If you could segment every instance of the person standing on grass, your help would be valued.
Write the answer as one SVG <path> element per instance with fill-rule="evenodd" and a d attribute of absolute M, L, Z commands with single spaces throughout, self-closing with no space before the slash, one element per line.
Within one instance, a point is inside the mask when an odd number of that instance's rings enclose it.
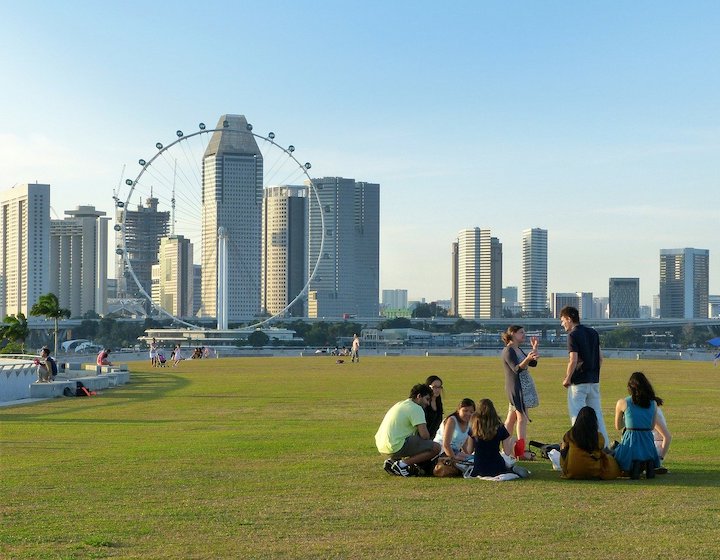
<path fill-rule="evenodd" d="M 567 333 L 567 345 L 569 357 L 563 384 L 568 390 L 567 396 L 568 410 L 572 425 L 575 421 L 581 408 L 588 405 L 595 410 L 598 422 L 598 428 L 607 445 L 609 440 L 602 412 L 600 394 L 600 370 L 603 358 L 600 350 L 599 337 L 597 331 L 580 323 L 578 310 L 571 306 L 564 306 L 560 312 L 561 325 Z"/>
<path fill-rule="evenodd" d="M 360 342 L 358 334 L 354 334 L 351 350 L 351 362 L 356 363 L 354 362 L 359 362 L 359 356 Z"/>
<path fill-rule="evenodd" d="M 533 458 L 532 452 L 526 450 L 527 428 L 529 417 L 526 402 L 528 396 L 524 395 L 519 374 L 524 373 L 528 374 L 528 367 L 536 367 L 539 356 L 537 349 L 539 341 L 537 337 L 531 337 L 531 351 L 526 354 L 520 346 L 525 340 L 525 331 L 523 327 L 518 325 L 511 325 L 502 335 L 502 339 L 506 346 L 502 352 L 502 358 L 505 374 L 505 389 L 509 401 L 508 414 L 504 424 L 510 435 L 517 429 L 517 438 L 514 449 L 514 454 L 517 459 L 525 459 L 529 460 Z"/>
<path fill-rule="evenodd" d="M 411 476 L 414 472 L 413 466 L 427 461 L 438 455 L 441 448 L 438 443 L 433 442 L 427 429 L 424 408 L 429 405 L 432 393 L 432 389 L 427 384 L 416 384 L 411 389 L 409 398 L 394 405 L 385 415 L 375 436 L 375 440 L 378 451 L 387 457 L 384 463 L 384 468 L 388 473 L 405 477 Z"/>
<path fill-rule="evenodd" d="M 149 355 L 151 363 L 151 367 L 155 367 L 159 365 L 158 358 L 158 344 L 155 338 L 153 338 L 149 346 Z"/>

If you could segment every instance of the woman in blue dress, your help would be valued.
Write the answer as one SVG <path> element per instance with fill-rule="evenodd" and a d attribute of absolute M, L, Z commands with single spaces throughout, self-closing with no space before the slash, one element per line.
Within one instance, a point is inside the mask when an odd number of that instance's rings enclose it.
<path fill-rule="evenodd" d="M 654 477 L 654 469 L 660 466 L 657 450 L 654 443 L 653 428 L 656 423 L 657 405 L 655 391 L 645 375 L 641 372 L 634 372 L 628 382 L 628 390 L 631 396 L 618 400 L 616 405 L 615 418 L 615 428 L 623 431 L 622 440 L 615 450 L 615 457 L 621 469 L 630 475 L 633 479 L 639 478 L 640 472 L 644 469 L 648 478 Z"/>

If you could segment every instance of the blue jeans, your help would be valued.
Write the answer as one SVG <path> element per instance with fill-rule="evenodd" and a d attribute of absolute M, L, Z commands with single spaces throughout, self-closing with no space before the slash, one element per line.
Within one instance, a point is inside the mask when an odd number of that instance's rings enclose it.
<path fill-rule="evenodd" d="M 584 384 L 571 385 L 568 389 L 567 397 L 569 414 L 571 419 L 571 425 L 575 423 L 576 418 L 581 408 L 585 406 L 589 406 L 595 410 L 598 422 L 598 428 L 605 440 L 605 446 L 609 446 L 610 442 L 606 428 L 600 402 L 600 387 L 599 383 L 582 383 Z"/>

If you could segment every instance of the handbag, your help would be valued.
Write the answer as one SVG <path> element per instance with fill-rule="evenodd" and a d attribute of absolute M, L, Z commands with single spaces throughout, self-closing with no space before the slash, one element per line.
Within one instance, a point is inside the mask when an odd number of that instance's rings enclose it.
<path fill-rule="evenodd" d="M 523 370 L 518 373 L 524 403 L 527 408 L 533 408 L 539 406 L 539 399 L 533 378 L 527 370 Z"/>
<path fill-rule="evenodd" d="M 439 477 L 459 477 L 472 470 L 473 464 L 473 460 L 460 460 L 451 458 L 446 456 L 443 456 L 438 458 L 437 462 L 433 470 L 433 475 Z"/>

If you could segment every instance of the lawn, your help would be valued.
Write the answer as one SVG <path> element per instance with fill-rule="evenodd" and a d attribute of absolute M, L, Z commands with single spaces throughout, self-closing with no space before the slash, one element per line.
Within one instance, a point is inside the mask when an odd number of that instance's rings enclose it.
<path fill-rule="evenodd" d="M 451 409 L 463 397 L 494 399 L 499 410 L 506 411 L 500 358 L 398 357 L 363 357 L 361 364 L 335 364 L 335 357 L 298 358 L 250 358 L 186 361 L 180 367 L 151 370 L 146 363 L 131 364 L 132 383 L 91 398 L 68 398 L 0 409 L 0 557 L 58 559 L 113 558 L 429 558 L 433 557 L 504 558 L 578 558 L 599 557 L 684 559 L 720 557 L 720 423 L 716 417 L 720 398 L 720 370 L 708 363 L 606 360 L 602 378 L 603 408 L 611 424 L 615 401 L 624 395 L 628 375 L 640 366 L 666 401 L 665 412 L 674 440 L 666 464 L 671 472 L 654 480 L 562 481 L 546 460 L 525 464 L 533 471 L 531 479 L 501 484 L 476 480 L 392 477 L 384 472 L 372 438 L 385 411 L 432 372 L 444 380 L 446 409 Z M 529 438 L 557 442 L 568 427 L 563 378 L 564 360 L 547 358 L 534 372 L 542 405 L 533 411 Z"/>

